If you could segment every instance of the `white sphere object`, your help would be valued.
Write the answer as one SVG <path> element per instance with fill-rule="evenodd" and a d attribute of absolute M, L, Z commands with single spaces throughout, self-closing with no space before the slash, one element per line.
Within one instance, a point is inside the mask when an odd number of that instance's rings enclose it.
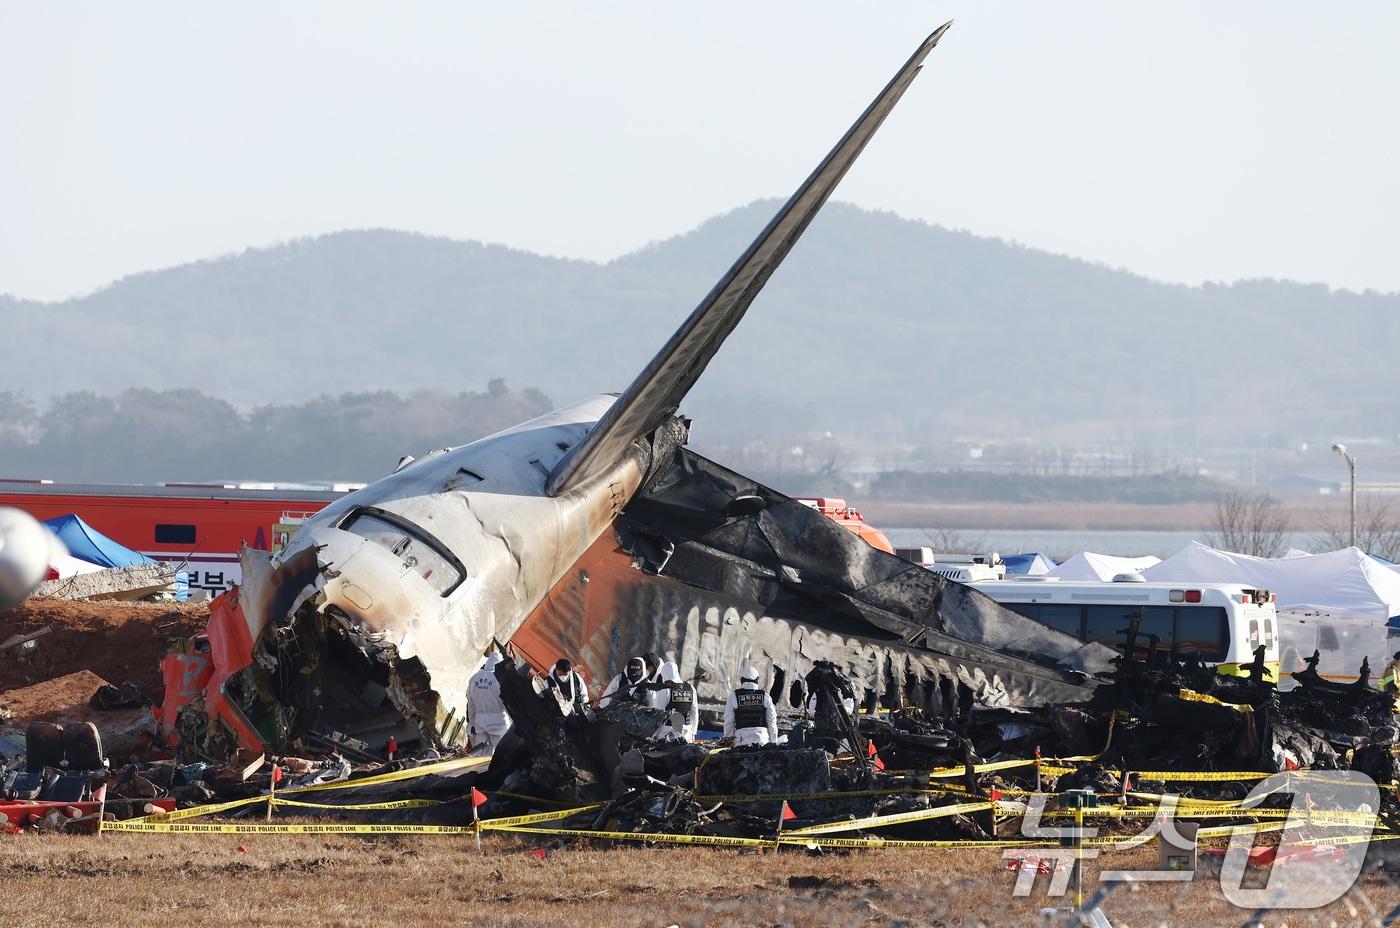
<path fill-rule="evenodd" d="M 64 553 L 62 544 L 50 530 L 22 510 L 0 507 L 0 609 L 10 608 L 21 603 L 44 578 L 53 559 Z"/>

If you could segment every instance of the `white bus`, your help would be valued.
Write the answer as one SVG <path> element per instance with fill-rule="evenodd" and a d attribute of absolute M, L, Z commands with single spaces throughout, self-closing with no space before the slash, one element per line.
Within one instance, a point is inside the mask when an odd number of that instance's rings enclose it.
<path fill-rule="evenodd" d="M 971 585 L 1011 610 L 1089 642 L 1098 642 L 1121 650 L 1128 616 L 1142 609 L 1141 635 L 1158 635 L 1160 649 L 1174 649 L 1179 657 L 1194 653 L 1223 673 L 1240 674 L 1240 666 L 1252 662 L 1254 650 L 1262 643 L 1272 682 L 1279 682 L 1279 625 L 1273 596 L 1267 591 L 1236 584 L 1214 583 L 1145 582 L 1140 579 L 1105 582 L 1062 581 L 1051 578 L 982 582 Z M 1150 639 L 1140 637 L 1138 647 L 1145 650 Z"/>

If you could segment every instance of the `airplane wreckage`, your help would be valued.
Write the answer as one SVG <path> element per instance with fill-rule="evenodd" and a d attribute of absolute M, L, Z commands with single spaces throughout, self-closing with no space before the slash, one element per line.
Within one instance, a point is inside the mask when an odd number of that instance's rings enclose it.
<path fill-rule="evenodd" d="M 189 736 L 228 738 L 259 749 L 337 738 L 443 747 L 464 745 L 467 682 L 497 642 L 506 642 L 541 673 L 559 656 L 568 656 L 596 688 L 633 655 L 657 651 L 695 685 L 703 713 L 713 720 L 747 663 L 761 668 L 781 713 L 800 714 L 807 702 L 801 681 L 818 661 L 829 661 L 849 676 L 865 703 L 935 705 L 953 689 L 961 699 L 989 706 L 1032 706 L 1086 699 L 1088 676 L 1110 669 L 1114 651 L 1080 641 L 1004 609 L 980 593 L 872 547 L 819 513 L 685 448 L 689 422 L 676 411 L 689 390 L 914 78 L 948 25 L 926 40 L 622 394 L 593 397 L 467 445 L 405 460 L 393 474 L 344 497 L 308 520 L 279 554 L 244 550 L 242 587 L 214 609 L 208 654 L 174 655 L 163 722 Z"/>

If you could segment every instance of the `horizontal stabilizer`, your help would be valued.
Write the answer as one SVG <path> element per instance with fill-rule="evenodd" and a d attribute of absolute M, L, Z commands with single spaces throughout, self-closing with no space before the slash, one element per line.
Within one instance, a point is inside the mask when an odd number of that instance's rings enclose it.
<path fill-rule="evenodd" d="M 778 267 L 921 68 L 921 64 L 950 25 L 950 21 L 927 38 L 815 170 L 580 443 L 564 455 L 547 482 L 548 494 L 557 496 L 579 486 L 613 465 L 637 438 L 646 435 L 672 415 L 774 271 Z"/>

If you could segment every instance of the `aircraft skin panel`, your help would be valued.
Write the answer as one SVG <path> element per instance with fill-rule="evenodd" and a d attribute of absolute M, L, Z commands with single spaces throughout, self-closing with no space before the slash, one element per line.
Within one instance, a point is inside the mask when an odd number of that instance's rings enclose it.
<path fill-rule="evenodd" d="M 441 716 L 465 713 L 466 684 L 494 640 L 506 641 L 558 579 L 616 519 L 625 501 L 635 493 L 643 477 L 640 457 L 625 456 L 608 472 L 563 497 L 547 496 L 543 487 L 551 467 L 615 398 L 601 395 L 473 443 L 416 461 L 395 473 L 331 504 L 304 523 L 274 563 L 288 563 L 314 548 L 320 569 L 309 597 L 318 613 L 334 612 L 350 636 L 376 647 L 391 647 L 398 660 L 417 658 L 428 672 Z M 382 544 L 341 527 L 351 515 L 362 510 L 387 515 L 406 528 L 433 541 L 450 554 L 466 575 L 446 596 L 412 564 Z M 256 634 L 276 617 L 256 612 L 247 617 Z M 254 584 L 275 586 L 282 574 L 259 572 Z M 271 596 L 244 597 L 257 603 Z"/>
<path fill-rule="evenodd" d="M 562 494 L 622 456 L 629 445 L 670 417 L 771 276 L 776 270 L 918 73 L 923 62 L 952 23 L 940 27 L 926 39 L 826 157 L 606 413 L 583 442 L 569 452 L 549 480 L 547 490 L 552 496 Z"/>
<path fill-rule="evenodd" d="M 869 691 L 883 698 L 894 691 L 917 703 L 919 694 L 936 693 L 940 676 L 968 685 L 979 704 L 988 706 L 1035 705 L 1085 698 L 1085 688 L 1044 669 L 957 641 L 957 652 L 914 647 L 886 637 L 823 628 L 819 624 L 766 614 L 760 604 L 639 570 L 611 536 L 600 538 L 533 612 L 512 641 L 512 647 L 543 674 L 558 657 L 568 657 L 584 675 L 595 696 L 631 657 L 651 651 L 677 663 L 681 678 L 694 683 L 703 709 L 717 713 L 738 683 L 740 669 L 749 663 L 758 669 L 767 687 L 780 680 L 774 699 L 780 709 L 796 714 L 804 708 L 791 701 L 791 682 L 806 675 L 816 660 L 831 660 L 849 675 L 858 692 Z"/>

